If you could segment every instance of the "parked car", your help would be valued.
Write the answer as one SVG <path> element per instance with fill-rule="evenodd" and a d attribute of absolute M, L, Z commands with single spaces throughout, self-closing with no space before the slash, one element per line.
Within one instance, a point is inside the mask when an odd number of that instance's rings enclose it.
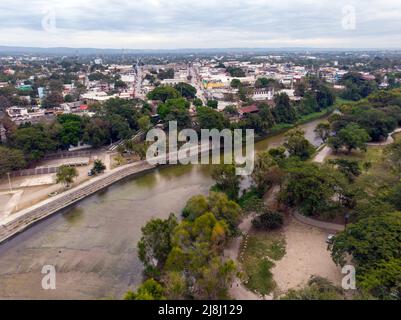
<path fill-rule="evenodd" d="M 327 236 L 326 243 L 331 244 L 333 243 L 335 236 L 334 234 L 330 234 Z"/>

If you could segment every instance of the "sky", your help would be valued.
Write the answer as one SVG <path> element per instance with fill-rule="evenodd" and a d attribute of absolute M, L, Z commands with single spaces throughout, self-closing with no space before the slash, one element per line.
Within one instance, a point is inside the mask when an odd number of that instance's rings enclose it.
<path fill-rule="evenodd" d="M 295 47 L 338 48 L 372 48 L 401 49 L 401 0 L 200 0 L 196 1 L 190 0 L 0 0 L 0 45 L 15 46 L 135 49 L 223 48 L 272 48 Z"/>

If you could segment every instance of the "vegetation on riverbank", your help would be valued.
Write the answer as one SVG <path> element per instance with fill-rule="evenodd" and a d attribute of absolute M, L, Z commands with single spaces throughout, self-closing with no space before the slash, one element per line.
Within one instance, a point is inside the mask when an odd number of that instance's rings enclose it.
<path fill-rule="evenodd" d="M 201 195 L 193 197 L 189 200 L 183 212 L 184 218 L 180 223 L 172 213 L 167 220 L 153 219 L 142 229 L 143 235 L 138 245 L 139 257 L 145 266 L 145 273 L 147 280 L 140 286 L 136 292 L 128 292 L 125 298 L 129 300 L 162 299 L 228 299 L 228 290 L 236 274 L 237 269 L 233 261 L 228 259 L 223 259 L 223 251 L 226 243 L 237 234 L 237 227 L 240 221 L 241 209 L 235 202 L 229 200 L 225 194 L 212 192 L 208 197 Z"/>

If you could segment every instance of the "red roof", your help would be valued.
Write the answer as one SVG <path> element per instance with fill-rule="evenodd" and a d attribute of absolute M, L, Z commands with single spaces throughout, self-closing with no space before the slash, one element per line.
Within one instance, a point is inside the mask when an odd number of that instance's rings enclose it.
<path fill-rule="evenodd" d="M 259 108 L 255 105 L 253 105 L 249 106 L 240 108 L 239 112 L 243 114 L 251 113 L 255 113 L 259 112 Z"/>
<path fill-rule="evenodd" d="M 81 105 L 80 108 L 81 111 L 88 110 L 89 106 L 88 108 L 88 105 Z"/>

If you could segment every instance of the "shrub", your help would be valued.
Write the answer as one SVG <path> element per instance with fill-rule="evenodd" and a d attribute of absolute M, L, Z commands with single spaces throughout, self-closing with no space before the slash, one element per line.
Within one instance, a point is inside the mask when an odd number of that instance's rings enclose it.
<path fill-rule="evenodd" d="M 271 211 L 267 210 L 262 214 L 253 219 L 252 223 L 254 227 L 260 230 L 273 230 L 279 228 L 283 225 L 283 217 L 281 213 L 275 211 Z"/>

